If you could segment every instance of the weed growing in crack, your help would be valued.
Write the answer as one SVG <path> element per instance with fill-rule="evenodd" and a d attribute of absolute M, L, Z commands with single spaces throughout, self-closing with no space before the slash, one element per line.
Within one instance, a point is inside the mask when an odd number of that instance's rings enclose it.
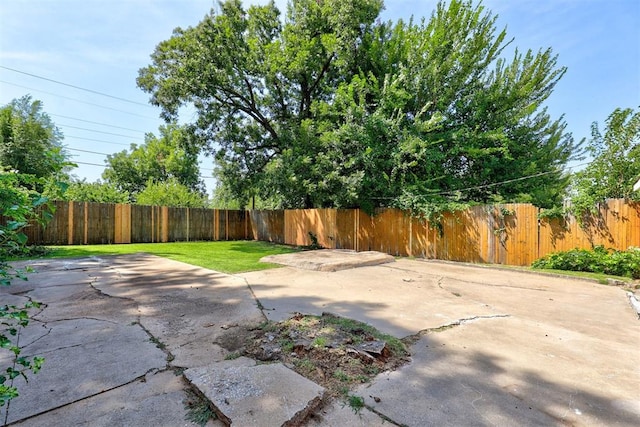
<path fill-rule="evenodd" d="M 203 427 L 207 424 L 208 421 L 217 419 L 217 416 L 212 407 L 210 402 L 204 397 L 191 389 L 186 389 L 185 392 L 186 396 L 183 403 L 187 412 L 185 416 L 185 419 Z"/>
<path fill-rule="evenodd" d="M 357 415 L 363 409 L 365 405 L 364 402 L 364 398 L 360 397 L 361 396 L 353 395 L 349 394 L 347 397 L 347 404 Z"/>
<path fill-rule="evenodd" d="M 158 349 L 164 350 L 166 346 L 165 345 L 164 343 L 163 343 L 155 337 L 154 338 L 153 336 L 149 338 L 149 341 L 155 344 Z"/>

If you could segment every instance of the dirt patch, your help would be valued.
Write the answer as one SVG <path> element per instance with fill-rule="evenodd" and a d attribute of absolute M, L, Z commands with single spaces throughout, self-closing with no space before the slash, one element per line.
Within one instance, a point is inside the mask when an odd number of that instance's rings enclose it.
<path fill-rule="evenodd" d="M 230 357 L 244 355 L 260 361 L 280 361 L 305 377 L 325 387 L 332 396 L 348 396 L 352 387 L 369 381 L 380 372 L 395 369 L 409 360 L 409 354 L 403 342 L 396 338 L 381 333 L 371 326 L 360 322 L 326 313 L 319 316 L 297 314 L 286 320 L 279 322 L 265 322 L 246 335 L 236 330 L 232 332 L 237 337 L 241 336 L 245 341 L 244 348 L 238 348 L 238 338 L 228 341 L 233 342 L 235 348 Z"/>

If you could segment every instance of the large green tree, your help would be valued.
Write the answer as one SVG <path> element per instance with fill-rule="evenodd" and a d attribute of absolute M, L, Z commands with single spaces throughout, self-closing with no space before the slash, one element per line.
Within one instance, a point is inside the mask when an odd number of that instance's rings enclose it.
<path fill-rule="evenodd" d="M 640 199 L 638 192 L 633 192 L 633 186 L 640 177 L 640 111 L 635 112 L 630 108 L 624 109 L 616 108 L 607 119 L 604 136 L 601 132 L 597 122 L 592 123 L 591 138 L 586 146 L 593 159 L 586 168 L 575 174 L 573 185 L 575 193 L 572 198 L 572 203 L 575 211 L 581 214 L 589 211 L 594 212 L 596 208 L 596 204 L 610 198 Z"/>
<path fill-rule="evenodd" d="M 0 109 L 0 168 L 17 171 L 21 174 L 34 176 L 38 178 L 47 178 L 60 179 L 68 170 L 71 165 L 68 161 L 68 156 L 62 145 L 63 135 L 44 111 L 42 103 L 26 95 L 19 99 L 15 99 Z"/>
<path fill-rule="evenodd" d="M 493 15 L 470 1 L 453 0 L 447 5 L 440 3 L 429 20 L 392 23 L 377 21 L 383 2 L 375 0 L 291 0 L 284 21 L 273 2 L 264 6 L 250 6 L 245 12 L 239 0 L 220 2 L 220 12 L 207 15 L 196 27 L 176 29 L 172 37 L 156 46 L 151 65 L 139 71 L 138 85 L 151 94 L 151 102 L 162 107 L 167 120 L 175 118 L 181 106 L 191 103 L 197 112 L 196 130 L 213 144 L 218 176 L 225 191 L 244 201 L 256 194 L 283 207 L 413 205 L 438 200 L 531 201 L 544 206 L 557 203 L 568 179 L 562 169 L 576 148 L 562 118 L 552 119 L 542 106 L 565 71 L 549 49 L 536 52 L 516 53 L 509 61 L 501 57 L 508 42 L 505 31 L 497 31 Z M 535 175 L 535 179 L 512 181 L 508 186 L 492 184 Z"/>
<path fill-rule="evenodd" d="M 139 146 L 132 144 L 131 151 L 124 151 L 108 156 L 106 161 L 108 165 L 102 175 L 103 179 L 109 184 L 115 186 L 119 191 L 128 193 L 135 199 L 136 195 L 145 189 L 149 181 L 162 182 L 174 179 L 194 192 L 203 192 L 204 186 L 199 175 L 198 154 L 201 149 L 196 137 L 185 127 L 172 123 L 160 127 L 158 138 L 152 133 L 146 134 L 144 144 Z"/>

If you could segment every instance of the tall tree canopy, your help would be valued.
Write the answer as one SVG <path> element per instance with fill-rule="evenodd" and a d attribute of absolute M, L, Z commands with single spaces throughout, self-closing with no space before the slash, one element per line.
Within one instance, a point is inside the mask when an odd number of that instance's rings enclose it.
<path fill-rule="evenodd" d="M 64 175 L 71 164 L 67 162 L 67 156 L 62 145 L 63 135 L 44 111 L 42 103 L 37 100 L 32 100 L 32 96 L 26 95 L 19 99 L 15 99 L 0 109 L 0 168 L 14 170 L 22 174 L 30 175 L 40 178 L 52 178 L 57 179 Z"/>
<path fill-rule="evenodd" d="M 106 183 L 113 185 L 120 191 L 129 193 L 134 200 L 136 195 L 144 190 L 149 182 L 163 182 L 173 179 L 192 191 L 203 192 L 204 187 L 199 175 L 198 156 L 201 146 L 195 139 L 193 132 L 188 131 L 186 127 L 171 123 L 159 128 L 160 137 L 156 137 L 153 133 L 148 133 L 145 137 L 145 143 L 139 146 L 132 144 L 130 152 L 124 151 L 108 156 L 106 161 L 108 165 L 102 175 Z"/>
<path fill-rule="evenodd" d="M 383 6 L 380 0 L 291 0 L 284 20 L 273 3 L 244 10 L 239 0 L 222 1 L 219 13 L 211 12 L 195 27 L 176 29 L 170 39 L 159 44 L 152 56 L 152 64 L 140 70 L 138 85 L 151 94 L 151 102 L 162 107 L 166 119 L 174 119 L 182 105 L 191 104 L 197 112 L 196 133 L 211 143 L 222 185 L 242 201 L 255 194 L 286 207 L 411 205 L 449 199 L 483 201 L 519 200 L 549 205 L 558 201 L 568 180 L 562 169 L 576 148 L 562 118 L 552 119 L 542 105 L 564 73 L 550 49 L 523 53 L 517 51 L 510 61 L 501 57 L 508 43 L 505 31 L 496 31 L 495 16 L 469 1 L 453 0 L 447 5 L 440 3 L 429 20 L 391 23 L 376 20 Z M 536 179 L 515 181 L 507 186 L 493 184 L 536 174 Z"/>

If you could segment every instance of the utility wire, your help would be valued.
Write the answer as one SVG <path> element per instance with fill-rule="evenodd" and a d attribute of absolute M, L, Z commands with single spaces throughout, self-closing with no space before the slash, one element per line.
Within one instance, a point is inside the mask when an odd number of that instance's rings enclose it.
<path fill-rule="evenodd" d="M 97 166 L 105 168 L 108 165 L 92 163 L 77 161 L 73 162 L 77 164 L 78 164 L 94 166 Z"/>
<path fill-rule="evenodd" d="M 139 114 L 118 109 L 97 104 L 58 94 L 46 91 L 39 89 L 29 87 L 2 80 L 0 80 L 0 83 L 2 83 L 25 89 L 42 93 L 77 102 L 84 104 L 89 105 L 108 110 L 114 111 L 125 114 L 148 119 L 153 120 L 157 120 L 157 118 L 152 117 Z"/>
<path fill-rule="evenodd" d="M 117 136 L 134 139 L 138 137 L 133 136 L 114 133 L 108 132 L 89 129 L 70 125 L 64 124 L 59 124 L 59 126 L 62 126 L 70 128 L 82 130 L 92 132 L 110 135 Z"/>
<path fill-rule="evenodd" d="M 75 139 L 88 141 L 93 142 L 97 142 L 115 145 L 125 146 L 129 147 L 131 144 L 124 143 L 120 143 L 102 140 L 97 139 L 87 138 L 70 135 L 65 135 L 65 139 L 73 138 Z"/>
<path fill-rule="evenodd" d="M 480 189 L 492 187 L 509 183 L 525 180 L 532 178 L 546 175 L 550 174 L 557 173 L 557 171 L 546 171 L 548 172 L 543 172 L 523 177 L 508 180 L 495 183 L 488 184 L 465 188 L 463 189 L 452 190 L 435 193 L 434 194 L 442 195 L 451 194 L 455 194 L 453 193 L 468 191 Z"/>
<path fill-rule="evenodd" d="M 81 152 L 94 154 L 107 156 L 111 154 L 106 153 L 102 153 L 93 151 L 86 150 L 73 148 L 67 147 L 65 147 L 65 150 L 76 151 Z"/>
<path fill-rule="evenodd" d="M 127 130 L 143 134 L 146 134 L 146 132 L 141 131 L 134 129 L 124 127 L 97 122 L 88 120 L 80 119 L 68 116 L 49 113 L 50 116 L 60 117 L 63 118 L 82 122 L 99 125 L 118 129 Z"/>
<path fill-rule="evenodd" d="M 148 104 L 119 97 L 108 94 L 90 89 L 85 88 L 52 79 L 34 74 L 23 71 L 0 65 L 0 69 L 1 68 L 18 73 L 30 76 L 39 79 L 51 82 L 83 91 L 118 100 L 120 101 L 143 106 L 150 108 L 154 108 Z"/>

